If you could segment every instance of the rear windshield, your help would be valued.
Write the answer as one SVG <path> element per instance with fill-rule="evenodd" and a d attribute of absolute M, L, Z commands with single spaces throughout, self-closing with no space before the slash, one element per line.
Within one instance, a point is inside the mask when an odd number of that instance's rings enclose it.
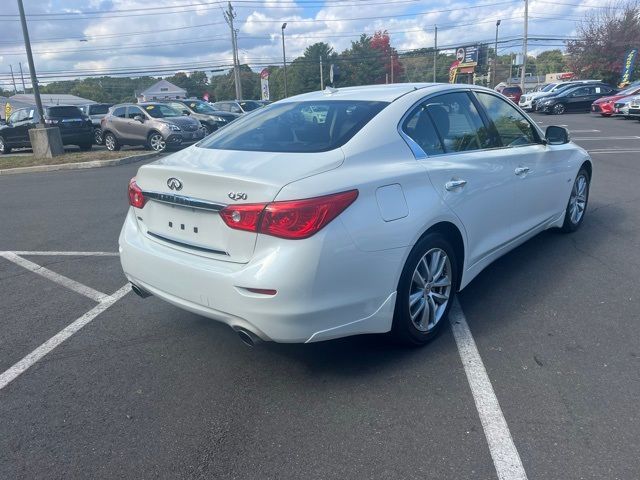
<path fill-rule="evenodd" d="M 89 111 L 91 115 L 97 115 L 104 114 L 108 113 L 109 107 L 109 105 L 92 105 L 89 107 Z"/>
<path fill-rule="evenodd" d="M 198 145 L 203 148 L 248 151 L 289 152 L 320 152 L 332 150 L 343 145 L 388 104 L 384 102 L 335 100 L 335 101 L 299 102 L 275 103 L 267 109 L 258 109 L 253 113 L 240 118 L 206 139 Z"/>
<path fill-rule="evenodd" d="M 47 108 L 47 115 L 50 117 L 60 117 L 64 118 L 73 117 L 81 117 L 82 113 L 78 107 L 72 106 L 53 106 Z"/>
<path fill-rule="evenodd" d="M 520 87 L 507 87 L 500 93 L 505 94 L 511 94 L 520 93 Z"/>

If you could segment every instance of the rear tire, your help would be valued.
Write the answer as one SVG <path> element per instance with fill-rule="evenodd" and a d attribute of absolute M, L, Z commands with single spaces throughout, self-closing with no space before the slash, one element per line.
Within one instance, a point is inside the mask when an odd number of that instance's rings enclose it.
<path fill-rule="evenodd" d="M 414 246 L 403 268 L 398 287 L 392 330 L 393 337 L 402 344 L 414 346 L 424 345 L 436 337 L 446 323 L 449 311 L 453 302 L 458 283 L 458 266 L 454 248 L 446 238 L 439 233 L 435 232 L 426 235 Z"/>
<path fill-rule="evenodd" d="M 6 142 L 2 136 L 0 136 L 0 154 L 8 154 L 11 152 L 12 148 L 6 144 Z"/>
<path fill-rule="evenodd" d="M 104 141 L 104 140 L 101 128 L 96 128 L 93 133 L 94 143 L 97 145 L 102 145 Z"/>
<path fill-rule="evenodd" d="M 117 151 L 121 148 L 119 143 L 117 139 L 113 133 L 109 132 L 107 132 L 104 136 L 104 142 L 107 149 L 107 150 L 112 151 Z"/>
<path fill-rule="evenodd" d="M 553 113 L 556 115 L 561 115 L 565 113 L 566 109 L 565 105 L 564 105 L 560 103 L 558 104 L 556 104 L 553 108 Z"/>
<path fill-rule="evenodd" d="M 590 186 L 590 177 L 588 171 L 582 168 L 578 173 L 574 182 L 569 201 L 566 209 L 564 222 L 561 228 L 562 232 L 567 233 L 572 233 L 579 229 L 584 219 L 588 203 Z"/>

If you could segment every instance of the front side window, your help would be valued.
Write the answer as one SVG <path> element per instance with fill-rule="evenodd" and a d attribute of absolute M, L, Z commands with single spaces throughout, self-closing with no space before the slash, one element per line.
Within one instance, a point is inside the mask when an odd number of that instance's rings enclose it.
<path fill-rule="evenodd" d="M 476 95 L 480 103 L 484 108 L 490 120 L 496 128 L 502 146 L 507 147 L 511 147 L 527 145 L 537 143 L 537 137 L 534 129 L 530 122 L 516 109 L 504 100 L 493 95 L 477 91 Z"/>
<path fill-rule="evenodd" d="M 140 116 L 144 118 L 144 114 L 143 113 L 140 109 L 139 107 L 131 106 L 129 106 L 127 112 L 127 118 L 132 119 L 133 119 L 137 116 Z"/>
<path fill-rule="evenodd" d="M 343 145 L 387 105 L 387 102 L 335 100 L 331 101 L 323 101 L 290 102 L 275 104 L 266 109 L 260 109 L 253 113 L 240 118 L 206 139 L 197 146 L 204 148 L 230 150 L 280 152 L 322 152 L 335 149 Z M 319 115 L 310 115 L 309 111 L 316 111 Z"/>
<path fill-rule="evenodd" d="M 582 87 L 573 91 L 568 94 L 571 97 L 580 97 L 589 95 L 590 89 L 589 87 Z"/>

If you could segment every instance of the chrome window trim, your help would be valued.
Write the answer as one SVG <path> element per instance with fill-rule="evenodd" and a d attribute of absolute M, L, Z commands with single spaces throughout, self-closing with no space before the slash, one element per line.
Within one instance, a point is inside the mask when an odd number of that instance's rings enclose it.
<path fill-rule="evenodd" d="M 186 196 L 153 191 L 143 190 L 142 192 L 145 197 L 156 201 L 162 203 L 188 208 L 192 208 L 210 211 L 214 211 L 219 212 L 227 206 L 226 204 L 217 203 Z"/>

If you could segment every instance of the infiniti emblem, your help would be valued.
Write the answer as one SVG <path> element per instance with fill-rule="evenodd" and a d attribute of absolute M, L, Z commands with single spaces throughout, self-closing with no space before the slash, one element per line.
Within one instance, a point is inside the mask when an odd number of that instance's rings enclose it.
<path fill-rule="evenodd" d="M 172 177 L 167 180 L 167 186 L 172 190 L 180 191 L 183 187 L 183 186 L 182 182 L 178 179 L 174 177 Z"/>

